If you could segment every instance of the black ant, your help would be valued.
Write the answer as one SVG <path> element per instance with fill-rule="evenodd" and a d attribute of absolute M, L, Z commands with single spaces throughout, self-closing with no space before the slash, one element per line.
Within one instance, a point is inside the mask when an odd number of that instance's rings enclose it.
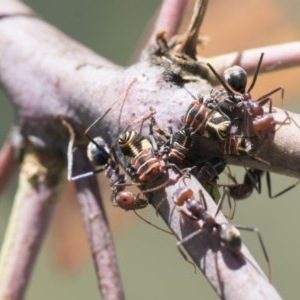
<path fill-rule="evenodd" d="M 282 87 L 278 87 L 255 100 L 253 100 L 250 93 L 255 85 L 263 58 L 264 54 L 263 52 L 261 55 L 250 87 L 246 91 L 247 79 L 247 72 L 241 67 L 236 65 L 225 70 L 224 75 L 225 81 L 221 78 L 212 66 L 208 62 L 207 65 L 222 85 L 225 91 L 221 90 L 213 90 L 209 99 L 205 100 L 209 103 L 214 103 L 220 110 L 224 112 L 233 120 L 241 120 L 246 123 L 246 136 L 251 136 L 248 131 L 251 129 L 255 135 L 260 139 L 263 139 L 274 135 L 276 122 L 272 114 L 272 99 L 269 97 L 276 92 L 281 91 L 281 99 L 284 95 L 284 91 Z M 262 106 L 269 102 L 269 113 L 265 114 Z M 251 124 L 247 124 L 249 121 L 249 116 Z"/>
<path fill-rule="evenodd" d="M 261 178 L 265 172 L 266 178 L 268 194 L 269 198 L 273 199 L 278 197 L 289 191 L 297 185 L 299 184 L 300 180 L 291 185 L 279 192 L 273 195 L 272 191 L 271 180 L 271 176 L 269 171 L 264 171 L 257 169 L 253 168 L 247 169 L 244 178 L 243 183 L 238 183 L 236 179 L 231 172 L 229 167 L 227 174 L 230 180 L 231 180 L 235 183 L 231 185 L 225 185 L 228 190 L 231 197 L 237 200 L 242 200 L 248 198 L 252 193 L 254 189 L 259 193 L 261 193 Z"/>

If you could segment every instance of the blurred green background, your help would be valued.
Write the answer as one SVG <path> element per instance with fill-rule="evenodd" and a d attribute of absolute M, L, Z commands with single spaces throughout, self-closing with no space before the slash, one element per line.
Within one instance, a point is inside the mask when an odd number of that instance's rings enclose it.
<path fill-rule="evenodd" d="M 111 219 L 119 262 L 127 299 L 213 299 L 218 299 L 200 272 L 195 275 L 192 267 L 186 263 L 176 249 L 175 239 L 149 226 L 129 213 L 117 211 L 117 218 L 124 220 L 124 224 L 115 223 L 116 216 Z M 119 64 L 125 65 L 129 63 L 149 21 L 154 15 L 161 1 L 132 0 L 122 1 L 112 0 L 108 1 L 94 0 L 83 1 L 75 0 L 48 1 L 44 0 L 29 0 L 24 1 L 50 23 L 59 28 L 73 38 L 95 51 Z M 202 55 L 209 56 L 237 50 L 262 46 L 275 43 L 281 43 L 299 39 L 300 33 L 299 9 L 300 3 L 292 0 L 280 1 L 271 0 L 263 1 L 254 0 L 246 2 L 237 0 L 218 1 L 212 0 L 201 32 L 211 38 L 209 45 L 202 49 Z M 272 281 L 284 299 L 294 299 L 299 294 L 298 287 L 300 262 L 298 258 L 300 243 L 298 216 L 300 209 L 299 192 L 300 186 L 279 198 L 271 200 L 266 195 L 266 187 L 264 183 L 265 192 L 261 195 L 254 194 L 247 200 L 239 203 L 234 223 L 259 227 L 268 250 L 272 266 Z M 40 299 L 99 299 L 99 294 L 91 259 L 70 271 L 60 268 L 54 261 L 51 245 L 53 238 L 53 232 L 47 237 L 37 263 L 26 298 L 31 300 Z M 282 84 L 286 89 L 284 108 L 300 113 L 299 90 L 300 67 L 283 72 L 260 76 L 254 92 L 267 91 Z M 1 198 L 0 207 L 0 243 L 2 240 L 16 184 L 15 182 Z M 0 138 L 3 143 L 7 132 L 13 122 L 13 110 L 7 99 L 1 94 L 0 106 L 1 110 L 1 123 Z M 244 240 L 265 271 L 266 265 L 256 237 L 245 232 Z M 295 179 L 278 176 L 274 176 L 273 186 L 278 190 L 292 183 Z M 154 223 L 163 226 L 151 207 L 142 212 Z M 69 234 L 77 236 L 77 225 Z M 80 246 L 74 244 L 74 251 Z M 115 208 L 110 215 L 114 216 Z"/>

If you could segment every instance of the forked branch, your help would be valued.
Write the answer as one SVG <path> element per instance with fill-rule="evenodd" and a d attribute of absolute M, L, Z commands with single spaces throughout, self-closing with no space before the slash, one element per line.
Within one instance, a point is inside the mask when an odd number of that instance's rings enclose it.
<path fill-rule="evenodd" d="M 78 44 L 38 18 L 25 16 L 30 10 L 17 2 L 2 1 L 0 12 L 0 56 L 0 79 L 3 87 L 16 107 L 18 115 L 17 123 L 21 126 L 24 138 L 33 137 L 51 152 L 59 151 L 64 154 L 70 137 L 61 123 L 62 118 L 68 120 L 76 130 L 76 143 L 79 148 L 87 146 L 87 140 L 84 136 L 84 131 L 94 120 L 105 112 L 124 93 L 131 82 L 135 81 L 124 104 L 118 102 L 95 130 L 108 142 L 115 141 L 118 131 L 118 118 L 122 106 L 122 116 L 119 124 L 122 130 L 138 117 L 148 113 L 150 109 L 155 108 L 157 112 L 155 116 L 160 125 L 167 128 L 170 124 L 175 128 L 179 127 L 181 118 L 192 99 L 185 89 L 166 81 L 166 69 L 161 65 L 154 65 L 150 59 L 136 64 L 125 69 L 110 62 Z M 205 236 L 192 239 L 183 245 L 193 259 L 204 271 L 217 292 L 222 298 L 241 299 L 253 294 L 253 299 L 275 299 L 279 297 L 259 269 L 253 259 L 243 247 L 240 256 L 234 255 L 216 243 L 214 238 Z M 109 265 L 115 263 L 110 237 L 94 178 L 77 183 L 78 196 L 92 249 L 98 276 L 106 270 L 112 271 L 105 280 L 111 280 L 119 288 L 116 292 L 117 298 L 122 300 L 121 283 L 113 280 L 118 272 L 117 267 Z M 300 177 L 298 166 L 300 151 L 289 152 L 288 149 L 300 149 L 300 141 L 288 137 L 294 136 L 300 122 L 299 115 L 289 114 L 295 122 L 284 125 L 276 132 L 275 139 L 260 149 L 259 157 L 268 158 L 269 165 L 265 165 L 251 157 L 242 162 L 247 166 L 258 166 L 262 169 L 274 170 L 279 173 Z M 179 239 L 191 233 L 200 226 L 197 222 L 184 218 L 173 206 L 174 186 L 169 186 L 164 190 L 156 191 L 153 203 Z M 208 95 L 212 86 L 199 77 L 197 81 L 187 83 L 186 87 L 194 94 Z M 276 63 L 278 59 L 274 55 L 267 65 L 275 65 L 274 69 L 292 65 L 288 56 L 281 57 L 285 50 L 281 47 L 277 49 L 277 56 L 282 58 L 280 67 Z M 80 154 L 84 158 L 78 161 L 78 173 L 86 171 L 87 163 L 82 149 Z M 209 206 L 209 211 L 213 216 L 215 209 L 211 196 L 204 194 Z M 215 149 L 214 145 L 203 145 L 198 143 L 204 153 Z M 192 180 L 188 184 L 193 186 L 195 195 L 201 188 L 200 184 Z M 286 114 L 276 109 L 275 119 L 282 119 Z M 50 193 L 48 185 L 43 183 L 37 187 Z M 299 64 L 300 57 L 294 56 L 293 64 Z M 143 134 L 148 135 L 148 124 L 143 128 Z M 226 60 L 222 68 L 232 64 L 232 61 Z M 105 242 L 99 245 L 99 233 Z M 277 154 L 271 157 L 268 154 L 270 150 Z M 188 46 L 190 54 L 195 48 Z M 56 178 L 61 179 L 59 171 Z M 256 55 L 254 63 L 258 62 Z M 236 288 L 242 286 L 246 288 Z"/>

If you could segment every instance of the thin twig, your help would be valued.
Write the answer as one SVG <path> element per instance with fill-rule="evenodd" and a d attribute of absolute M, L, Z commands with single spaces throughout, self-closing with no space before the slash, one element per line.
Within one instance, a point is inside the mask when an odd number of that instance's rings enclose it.
<path fill-rule="evenodd" d="M 213 66 L 217 71 L 220 75 L 227 68 L 234 65 L 238 65 L 244 68 L 249 74 L 253 74 L 256 68 L 259 57 L 261 53 L 265 53 L 263 61 L 261 66 L 260 73 L 272 72 L 293 67 L 296 67 L 300 65 L 300 42 L 298 41 L 291 42 L 282 44 L 272 45 L 264 47 L 249 49 L 243 51 L 224 54 L 218 56 L 207 58 L 207 59 Z M 212 73 L 209 73 L 209 81 L 214 84 L 218 84 L 219 83 L 216 78 Z"/>
<path fill-rule="evenodd" d="M 208 0 L 197 0 L 194 6 L 194 9 L 190 24 L 189 25 L 184 35 L 180 49 L 177 51 L 184 55 L 188 56 L 192 58 L 196 58 L 197 50 L 197 46 L 199 39 L 199 31 L 205 15 L 206 9 L 208 4 Z"/>
<path fill-rule="evenodd" d="M 27 148 L 21 167 L 21 172 L 19 178 L 19 185 L 17 194 L 16 194 L 13 208 L 4 242 L 2 246 L 0 258 L 0 299 L 22 299 L 29 281 L 33 266 L 47 229 L 57 200 L 62 190 L 63 184 L 62 178 L 64 174 L 61 160 L 48 153 L 39 153 Z"/>
<path fill-rule="evenodd" d="M 12 145 L 10 136 L 9 136 L 2 147 L 0 154 L 0 195 L 2 194 L 4 190 L 10 182 L 12 180 L 13 176 L 17 174 L 18 164 L 16 158 L 14 155 L 14 150 Z"/>
<path fill-rule="evenodd" d="M 120 276 L 118 268 L 114 245 L 109 226 L 102 203 L 101 197 L 99 193 L 99 187 L 95 177 L 88 177 L 81 180 L 75 181 L 75 186 L 77 191 L 77 195 L 84 223 L 89 240 L 99 285 L 104 300 L 105 299 L 109 299 L 120 300 L 125 299 Z M 75 171 L 87 170 L 90 166 L 86 158 L 85 149 L 78 149 L 76 154 L 80 156 L 76 163 Z"/>
<path fill-rule="evenodd" d="M 152 34 L 146 46 L 146 48 L 150 46 L 155 44 L 155 40 L 156 38 L 157 32 L 164 31 L 166 32 L 166 38 L 168 39 L 176 34 L 182 18 L 183 16 L 183 12 L 188 3 L 188 0 L 164 0 L 162 4 L 152 32 Z"/>
<path fill-rule="evenodd" d="M 125 91 L 132 80 L 136 80 L 124 104 L 121 128 L 125 128 L 134 119 L 148 112 L 152 106 L 157 110 L 156 118 L 165 128 L 171 124 L 175 128 L 179 126 L 181 116 L 186 110 L 192 100 L 185 90 L 165 81 L 164 70 L 161 66 L 154 66 L 148 61 L 137 64 L 125 70 L 109 63 L 104 63 L 102 58 L 68 38 L 52 27 L 40 20 L 33 18 L 15 17 L 0 23 L 0 77 L 2 85 L 10 96 L 17 110 L 20 124 L 25 135 L 33 135 L 41 137 L 50 149 L 56 148 L 63 149 L 68 140 L 68 136 L 64 136 L 61 131 L 61 123 L 57 121 L 58 116 L 72 121 L 80 133 L 110 106 Z M 104 263 L 104 267 L 97 265 L 97 270 L 99 277 L 105 276 L 101 272 L 110 268 L 108 261 L 101 257 L 101 251 L 105 251 L 95 234 L 101 229 L 106 228 L 98 222 L 106 223 L 102 212 L 99 208 L 97 186 L 90 181 L 83 180 L 77 183 L 79 198 L 93 250 L 93 255 L 96 263 L 100 261 Z M 113 129 L 119 114 L 117 106 L 101 123 L 98 134 L 102 135 L 106 140 L 115 138 L 117 132 Z M 202 80 L 201 83 L 190 83 L 186 85 L 193 94 L 208 94 L 211 86 Z M 189 244 L 196 244 L 192 254 L 192 245 L 189 252 L 195 261 L 202 262 L 204 256 L 194 239 Z M 283 135 L 291 129 L 286 124 L 276 133 L 274 143 L 269 144 L 275 147 L 280 142 L 277 138 L 278 134 Z M 299 149 L 299 141 L 287 141 L 283 149 Z M 281 166 L 276 170 L 283 173 L 287 171 L 281 162 L 274 159 L 271 167 Z M 86 170 L 86 162 L 78 161 L 79 167 L 78 172 Z M 298 165 L 299 157 L 294 155 L 289 166 Z M 217 261 L 221 279 L 218 283 L 223 282 L 222 269 L 222 262 Z M 249 279 L 256 283 L 257 267 Z M 104 236 L 105 244 L 111 252 L 111 245 L 109 239 Z M 221 295 L 226 294 L 227 281 L 222 287 Z M 268 155 L 266 147 L 261 150 L 260 155 Z M 181 228 L 175 229 L 178 237 L 182 236 Z M 165 219 L 169 220 L 169 213 L 162 213 Z M 172 191 L 167 197 L 171 204 L 172 198 Z M 193 227 L 187 229 L 186 234 L 193 232 Z M 157 200 L 164 199 L 165 195 L 158 195 Z M 208 152 L 208 148 L 203 147 L 201 152 Z M 239 283 L 234 289 L 242 290 Z M 121 291 L 117 297 L 123 297 Z M 295 167 L 290 171 L 295 173 Z M 242 276 L 236 276 L 237 281 Z M 252 292 L 257 288 L 252 286 Z M 81 156 L 85 157 L 82 149 Z M 286 152 L 286 159 L 290 155 Z M 298 121 L 297 116 L 292 117 Z M 256 160 L 251 158 L 251 163 Z M 260 287 L 265 290 L 265 285 Z M 119 282 L 115 285 L 120 287 Z M 290 61 L 286 58 L 285 62 Z"/>

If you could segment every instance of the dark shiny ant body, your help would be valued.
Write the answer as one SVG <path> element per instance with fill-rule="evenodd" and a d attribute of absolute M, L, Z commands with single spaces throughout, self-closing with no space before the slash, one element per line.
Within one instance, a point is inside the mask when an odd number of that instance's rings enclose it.
<path fill-rule="evenodd" d="M 236 179 L 232 174 L 230 170 L 227 174 L 229 178 L 235 183 L 231 185 L 225 185 L 228 190 L 231 197 L 237 200 L 242 200 L 248 198 L 252 193 L 254 189 L 259 193 L 261 193 L 261 178 L 265 172 L 266 178 L 268 194 L 269 198 L 273 199 L 278 197 L 289 191 L 293 188 L 300 182 L 298 181 L 279 192 L 274 195 L 272 194 L 271 177 L 270 172 L 257 169 L 253 168 L 249 168 L 245 173 L 243 183 L 238 183 Z"/>
<path fill-rule="evenodd" d="M 225 81 L 221 78 L 212 66 L 208 63 L 207 65 L 214 74 L 224 88 L 223 90 L 213 90 L 210 96 L 206 101 L 210 107 L 214 107 L 229 116 L 233 123 L 232 128 L 237 129 L 237 132 L 231 132 L 231 134 L 239 134 L 248 137 L 256 136 L 260 139 L 268 138 L 273 136 L 275 132 L 275 127 L 276 123 L 272 114 L 272 100 L 269 96 L 281 90 L 283 98 L 283 88 L 279 87 L 262 96 L 255 100 L 253 100 L 250 93 L 255 85 L 264 54 L 262 53 L 259 60 L 254 76 L 253 80 L 249 88 L 246 91 L 247 79 L 247 74 L 245 70 L 238 66 L 234 66 L 225 70 L 224 75 Z M 265 113 L 262 106 L 269 102 L 269 108 L 268 113 Z"/>
<path fill-rule="evenodd" d="M 249 227 L 243 226 L 239 226 L 231 224 L 225 223 L 219 223 L 212 215 L 207 212 L 207 205 L 203 193 L 199 190 L 199 195 L 200 199 L 198 200 L 194 198 L 194 194 L 192 190 L 185 186 L 183 186 L 178 188 L 174 194 L 174 201 L 175 205 L 181 207 L 185 205 L 187 212 L 183 211 L 189 217 L 197 221 L 203 221 L 200 229 L 181 240 L 178 244 L 179 246 L 184 243 L 198 235 L 200 233 L 207 233 L 212 235 L 216 235 L 219 239 L 222 245 L 231 251 L 235 253 L 239 253 L 241 249 L 242 242 L 241 235 L 239 230 L 249 231 L 257 233 L 258 238 L 263 251 L 264 256 L 268 265 L 269 276 L 270 278 L 270 263 L 268 255 L 261 235 L 258 228 Z M 215 216 L 218 213 L 222 203 L 219 203 Z M 221 199 L 220 202 L 224 200 L 225 199 Z"/>

